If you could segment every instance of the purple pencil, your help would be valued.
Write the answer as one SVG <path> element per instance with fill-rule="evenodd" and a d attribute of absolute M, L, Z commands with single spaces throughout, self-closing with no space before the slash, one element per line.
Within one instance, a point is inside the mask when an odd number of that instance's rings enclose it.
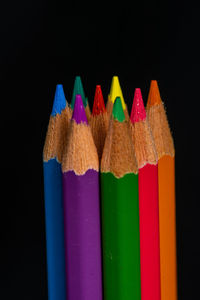
<path fill-rule="evenodd" d="M 100 218 L 99 187 L 99 165 L 97 152 L 87 120 L 82 100 L 80 95 L 76 95 L 75 105 L 69 130 L 69 137 L 64 152 L 62 161 L 63 183 L 64 215 L 65 237 L 66 268 L 67 280 L 67 300 L 102 300 L 102 283 L 101 260 Z"/>

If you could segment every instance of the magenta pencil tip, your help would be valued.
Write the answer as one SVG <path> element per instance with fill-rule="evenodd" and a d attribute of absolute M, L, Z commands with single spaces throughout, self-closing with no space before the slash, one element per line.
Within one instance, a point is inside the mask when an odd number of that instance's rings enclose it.
<path fill-rule="evenodd" d="M 72 118 L 77 124 L 84 123 L 88 124 L 87 118 L 85 112 L 85 110 L 81 96 L 82 95 L 77 94 L 75 100 L 74 108 Z"/>
<path fill-rule="evenodd" d="M 140 88 L 136 88 L 135 90 L 133 102 L 132 107 L 130 119 L 132 123 L 133 123 L 145 120 L 146 118 L 146 112 L 144 106 L 144 105 Z"/>

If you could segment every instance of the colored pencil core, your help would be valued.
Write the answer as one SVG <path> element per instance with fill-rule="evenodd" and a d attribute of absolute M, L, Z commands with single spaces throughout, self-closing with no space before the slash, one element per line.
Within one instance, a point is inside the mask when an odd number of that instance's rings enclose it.
<path fill-rule="evenodd" d="M 76 76 L 74 84 L 74 87 L 72 97 L 71 104 L 71 108 L 74 109 L 75 102 L 76 96 L 77 94 L 81 95 L 84 106 L 85 108 L 87 105 L 87 99 L 86 99 L 82 83 L 81 78 L 80 76 Z"/>
<path fill-rule="evenodd" d="M 104 101 L 102 92 L 101 87 L 102 86 L 98 85 L 96 87 L 94 101 L 93 105 L 93 109 L 92 114 L 94 115 L 98 115 L 105 112 L 106 111 Z"/>
<path fill-rule="evenodd" d="M 114 103 L 117 96 L 118 98 L 118 95 L 121 99 L 123 110 L 127 109 L 126 108 L 126 105 L 124 99 L 120 85 L 118 76 L 113 76 L 112 80 L 111 87 L 109 95 L 110 96 L 109 98 L 112 103 Z"/>
<path fill-rule="evenodd" d="M 152 106 L 160 104 L 162 102 L 161 99 L 159 90 L 157 81 L 156 80 L 152 80 L 150 86 L 150 88 L 147 102 L 147 106 Z"/>
<path fill-rule="evenodd" d="M 118 122 L 123 122 L 125 119 L 124 111 L 123 111 L 121 99 L 120 97 L 117 97 L 115 100 L 112 113 L 114 119 L 120 121 Z"/>
<path fill-rule="evenodd" d="M 143 102 L 141 91 L 138 87 L 137 89 L 136 87 L 135 92 L 132 107 L 132 109 L 130 119 L 132 123 L 134 123 L 145 120 L 146 118 L 146 114 Z"/>
<path fill-rule="evenodd" d="M 57 114 L 61 114 L 62 110 L 64 110 L 66 106 L 66 99 L 64 93 L 63 87 L 62 84 L 57 84 L 56 89 L 54 100 L 52 111 L 51 115 L 54 116 Z"/>
<path fill-rule="evenodd" d="M 75 103 L 73 113 L 72 118 L 77 124 L 84 123 L 88 124 L 88 123 L 84 107 L 82 100 L 81 95 L 76 95 L 75 99 Z"/>

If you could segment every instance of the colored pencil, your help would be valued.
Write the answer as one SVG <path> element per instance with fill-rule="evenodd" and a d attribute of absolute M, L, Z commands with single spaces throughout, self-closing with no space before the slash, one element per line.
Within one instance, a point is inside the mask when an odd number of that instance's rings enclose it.
<path fill-rule="evenodd" d="M 152 130 L 153 135 L 158 156 L 158 171 L 159 193 L 159 220 L 160 242 L 160 262 L 161 284 L 161 300 L 177 300 L 177 283 L 176 260 L 176 224 L 175 201 L 175 169 L 174 165 L 175 155 L 173 140 L 170 130 L 165 110 L 159 92 L 157 81 L 153 80 L 151 83 L 148 97 L 147 108 L 147 117 Z"/>
<path fill-rule="evenodd" d="M 63 208 L 62 193 L 62 183 L 61 160 L 64 145 L 64 141 L 66 137 L 70 118 L 70 113 L 69 108 L 66 102 L 62 85 L 57 85 L 55 95 L 52 112 L 50 118 L 43 153 L 44 184 L 46 233 L 47 266 L 48 286 L 48 296 L 49 300 L 66 300 L 66 290 L 65 267 L 64 234 Z"/>
<path fill-rule="evenodd" d="M 138 165 L 139 197 L 139 208 L 140 230 L 140 253 L 141 275 L 141 300 L 160 300 L 160 258 L 159 235 L 159 217 L 158 194 L 158 172 L 157 155 L 154 142 L 150 128 L 146 118 L 146 114 L 142 97 L 141 91 L 138 87 L 135 91 L 131 114 L 130 118 L 132 134 L 135 152 Z"/>
<path fill-rule="evenodd" d="M 101 164 L 101 181 L 102 225 L 103 259 L 104 299 L 107 300 L 137 300 L 141 298 L 140 281 L 140 259 L 139 226 L 138 180 L 137 167 L 130 129 L 128 122 L 125 117 L 121 102 L 120 97 L 117 97 L 114 104 L 111 118 L 103 152 Z"/>
<path fill-rule="evenodd" d="M 120 85 L 118 76 L 113 76 L 111 84 L 110 92 L 108 96 L 108 99 L 106 107 L 108 113 L 109 119 L 112 113 L 113 105 L 116 98 L 116 97 L 120 97 L 125 116 L 126 119 L 129 120 L 129 116 L 128 111 L 123 95 L 122 90 Z"/>
<path fill-rule="evenodd" d="M 70 106 L 72 110 L 74 109 L 75 99 L 77 94 L 79 94 L 81 95 L 85 110 L 88 122 L 90 120 L 91 114 L 91 113 L 89 105 L 88 99 L 85 95 L 85 94 L 81 78 L 80 76 L 76 76 L 75 78 L 73 92 L 72 97 L 71 104 Z"/>
<path fill-rule="evenodd" d="M 66 252 L 67 300 L 95 300 L 102 300 L 102 294 L 101 252 L 100 233 L 99 180 L 99 164 L 97 151 L 92 137 L 91 130 L 88 124 L 82 100 L 80 95 L 76 95 L 73 113 L 69 131 L 69 137 L 63 155 L 62 163 L 63 181 L 64 216 L 65 232 Z"/>
<path fill-rule="evenodd" d="M 107 133 L 108 125 L 108 115 L 105 106 L 102 92 L 101 87 L 102 86 L 98 85 L 96 87 L 94 99 L 93 106 L 92 114 L 90 120 L 90 125 L 93 137 L 97 150 L 99 158 L 99 160 L 101 159 L 104 145 L 105 139 Z"/>

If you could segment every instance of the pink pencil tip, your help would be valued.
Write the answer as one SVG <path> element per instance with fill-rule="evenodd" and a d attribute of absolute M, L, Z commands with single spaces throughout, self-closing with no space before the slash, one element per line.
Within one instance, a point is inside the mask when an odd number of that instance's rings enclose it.
<path fill-rule="evenodd" d="M 144 105 L 140 88 L 136 88 L 135 90 L 133 102 L 132 107 L 130 119 L 132 123 L 133 123 L 145 120 L 146 118 L 146 112 L 144 106 Z"/>

